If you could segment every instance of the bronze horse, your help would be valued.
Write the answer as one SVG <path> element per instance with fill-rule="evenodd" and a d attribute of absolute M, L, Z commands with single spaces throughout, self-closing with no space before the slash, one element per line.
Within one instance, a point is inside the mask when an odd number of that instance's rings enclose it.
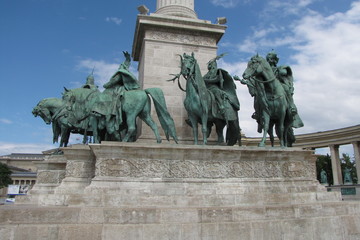
<path fill-rule="evenodd" d="M 265 146 L 266 136 L 267 133 L 272 133 L 272 127 L 275 123 L 275 130 L 280 142 L 280 146 L 284 147 L 288 146 L 287 134 L 292 124 L 292 119 L 291 114 L 289 111 L 289 104 L 287 100 L 285 91 L 280 81 L 276 78 L 270 65 L 265 59 L 258 55 L 252 57 L 248 64 L 246 69 L 242 75 L 245 80 L 241 80 L 242 84 L 247 84 L 252 94 L 255 98 L 255 109 L 258 115 L 257 120 L 263 131 L 263 137 L 259 144 L 260 147 Z M 273 145 L 273 137 L 270 135 Z"/>
<path fill-rule="evenodd" d="M 199 66 L 195 58 L 193 52 L 192 55 L 183 54 L 185 55 L 181 56 L 181 73 L 175 76 L 173 80 L 178 79 L 179 88 L 187 93 L 184 102 L 184 106 L 188 113 L 190 124 L 193 128 L 194 144 L 198 144 L 198 122 L 202 125 L 203 144 L 207 144 L 207 139 L 210 133 L 212 125 L 215 125 L 216 131 L 218 138 L 218 144 L 224 143 L 223 131 L 224 127 L 228 125 L 226 136 L 227 145 L 234 145 L 239 141 L 240 146 L 240 129 L 238 119 L 234 121 L 228 121 L 215 117 L 211 111 L 212 105 L 212 100 L 210 91 L 207 88 L 204 80 L 201 74 Z M 186 81 L 186 89 L 182 89 L 179 79 L 181 75 L 183 76 Z"/>
<path fill-rule="evenodd" d="M 178 141 L 173 120 L 167 111 L 164 97 L 161 89 L 156 88 L 152 88 L 144 90 L 135 90 L 125 91 L 120 95 L 113 94 L 112 90 L 116 91 L 116 89 L 107 89 L 103 92 L 96 92 L 84 94 L 85 91 L 92 91 L 84 88 L 77 88 L 79 89 L 67 90 L 64 94 L 64 99 L 69 102 L 72 102 L 73 108 L 76 112 L 78 121 L 88 120 L 90 129 L 93 135 L 94 142 L 98 143 L 103 140 L 109 140 L 104 138 L 99 132 L 105 129 L 108 135 L 114 135 L 115 139 L 110 140 L 123 141 L 127 142 L 134 141 L 134 136 L 136 136 L 136 118 L 138 117 L 144 121 L 153 131 L 156 137 L 157 142 L 161 143 L 161 138 L 156 124 L 152 118 L 150 113 L 151 109 L 151 103 L 149 95 L 152 97 L 160 123 L 165 132 L 168 141 L 170 135 L 176 142 Z M 105 110 L 109 107 L 119 108 L 114 112 L 119 112 L 120 116 L 123 120 L 119 121 L 119 116 L 115 116 L 113 111 L 115 109 Z M 122 138 L 120 133 L 123 129 L 126 135 Z M 81 110 L 81 105 L 84 108 Z M 120 105 L 112 103 L 119 103 Z M 109 91 L 112 93 L 107 93 Z"/>
<path fill-rule="evenodd" d="M 70 128 L 67 124 L 66 116 L 58 118 L 53 117 L 58 114 L 64 107 L 64 103 L 62 99 L 58 98 L 47 98 L 42 100 L 33 108 L 32 113 L 35 117 L 39 116 L 43 119 L 46 124 L 52 124 L 53 136 L 53 143 L 58 142 L 58 138 L 61 137 L 60 142 L 60 147 L 66 147 L 68 143 L 70 135 Z"/>

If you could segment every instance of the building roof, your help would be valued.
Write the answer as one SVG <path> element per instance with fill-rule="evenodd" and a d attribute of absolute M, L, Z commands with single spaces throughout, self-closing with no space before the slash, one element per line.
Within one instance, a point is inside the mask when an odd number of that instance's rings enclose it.
<path fill-rule="evenodd" d="M 38 161 L 44 160 L 45 155 L 44 154 L 40 154 L 24 153 L 12 153 L 12 154 L 0 156 L 0 160 L 29 160 L 33 161 L 40 160 Z"/>
<path fill-rule="evenodd" d="M 19 172 L 17 173 L 13 173 L 12 172 L 11 177 L 32 177 L 36 178 L 37 177 L 37 173 L 35 172 Z"/>

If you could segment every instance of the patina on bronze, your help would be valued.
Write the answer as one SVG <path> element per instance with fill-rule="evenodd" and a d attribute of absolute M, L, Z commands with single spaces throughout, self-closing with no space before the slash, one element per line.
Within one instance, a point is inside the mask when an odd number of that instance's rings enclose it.
<path fill-rule="evenodd" d="M 70 133 L 79 133 L 84 135 L 84 144 L 87 140 L 87 136 L 93 136 L 93 143 L 99 143 L 104 140 L 111 141 L 135 141 L 137 137 L 136 132 L 136 118 L 138 117 L 144 121 L 154 132 L 157 142 L 161 143 L 161 138 L 156 124 L 153 120 L 150 113 L 151 105 L 150 97 L 152 98 L 159 121 L 165 133 L 167 140 L 171 137 L 178 143 L 174 122 L 167 109 L 165 99 L 162 90 L 158 88 L 152 88 L 141 90 L 136 78 L 129 70 L 131 59 L 129 52 L 124 52 L 125 61 L 122 63 L 117 71 L 104 86 L 105 90 L 101 93 L 94 84 L 94 78 L 92 73 L 87 79 L 86 83 L 83 87 L 69 90 L 65 88 L 62 99 L 51 98 L 42 100 L 32 111 L 34 116 L 40 116 L 48 124 L 52 123 L 53 131 L 53 142 L 56 142 L 61 135 L 60 147 L 67 146 Z"/>
<path fill-rule="evenodd" d="M 241 144 L 240 140 L 240 129 L 238 116 L 238 112 L 240 108 L 240 104 L 237 98 L 235 90 L 235 85 L 232 78 L 227 71 L 217 68 L 216 62 L 221 56 L 215 58 L 209 61 L 208 66 L 208 72 L 204 77 L 201 75 L 200 68 L 195 58 L 194 54 L 188 55 L 185 53 L 181 56 L 181 72 L 173 77 L 172 81 L 178 80 L 179 88 L 186 92 L 186 97 L 184 101 L 184 105 L 189 117 L 189 123 L 193 129 L 194 144 L 198 144 L 198 124 L 202 125 L 203 144 L 207 144 L 207 139 L 211 131 L 211 127 L 215 125 L 218 138 L 218 144 L 224 143 L 223 129 L 227 125 L 226 140 L 227 145 L 233 145 L 237 143 Z M 182 88 L 179 79 L 182 75 L 186 81 L 186 88 Z"/>
<path fill-rule="evenodd" d="M 282 147 L 291 146 L 295 139 L 293 132 L 293 128 L 303 127 L 303 123 L 299 116 L 295 105 L 293 101 L 293 80 L 291 68 L 287 66 L 276 67 L 278 60 L 277 56 L 273 51 L 267 55 L 267 60 L 258 55 L 253 56 L 249 62 L 246 69 L 243 74 L 243 80 L 236 76 L 233 78 L 240 81 L 243 84 L 247 85 L 249 90 L 250 95 L 254 97 L 254 107 L 255 111 L 252 117 L 258 122 L 258 132 L 263 134 L 262 140 L 259 144 L 260 147 L 265 147 L 266 135 L 269 134 L 272 146 L 274 146 L 273 126 L 275 126 L 276 133 L 280 141 L 280 146 Z"/>

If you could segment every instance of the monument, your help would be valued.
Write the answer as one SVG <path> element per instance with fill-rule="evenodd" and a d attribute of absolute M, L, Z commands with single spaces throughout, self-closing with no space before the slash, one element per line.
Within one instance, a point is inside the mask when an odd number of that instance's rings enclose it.
<path fill-rule="evenodd" d="M 16 204 L 11 206 L 0 206 L 0 239 L 26 239 L 151 239 L 204 239 L 288 240 L 299 239 L 313 240 L 324 239 L 360 239 L 360 202 L 342 202 L 340 192 L 328 192 L 316 179 L 314 151 L 297 148 L 276 148 L 179 144 L 133 143 L 104 141 L 100 144 L 76 145 L 62 148 L 64 155 L 48 155 L 43 163 L 39 163 L 38 182 L 28 195 L 18 199 Z M 183 93 L 179 94 L 177 86 L 165 81 L 170 73 L 178 73 L 179 54 L 195 52 L 201 66 L 216 56 L 216 44 L 226 27 L 197 19 L 193 9 L 194 1 L 184 0 L 158 1 L 158 11 L 151 15 L 138 15 L 133 54 L 139 61 L 141 89 L 160 86 L 164 91 L 165 98 L 174 100 L 169 107 L 179 135 L 183 140 L 192 139 L 191 132 L 183 123 L 186 117 L 182 101 Z M 144 138 L 148 135 L 143 127 Z M 165 53 L 168 58 L 162 60 Z"/>
<path fill-rule="evenodd" d="M 139 80 L 142 88 L 160 87 L 164 92 L 166 102 L 170 113 L 174 120 L 178 137 L 181 142 L 193 143 L 193 138 L 192 129 L 186 122 L 188 117 L 186 111 L 183 106 L 183 102 L 186 94 L 179 90 L 177 84 L 172 84 L 166 81 L 171 78 L 170 74 L 179 72 L 179 67 L 180 63 L 179 54 L 194 52 L 203 73 L 207 72 L 206 66 L 210 59 L 214 59 L 217 55 L 217 44 L 225 32 L 226 26 L 218 24 L 213 24 L 209 21 L 198 19 L 194 10 L 194 0 L 157 0 L 157 11 L 149 15 L 140 14 L 137 18 L 132 54 L 134 60 L 139 62 Z M 152 139 L 152 133 L 148 127 L 142 127 L 140 139 Z"/>

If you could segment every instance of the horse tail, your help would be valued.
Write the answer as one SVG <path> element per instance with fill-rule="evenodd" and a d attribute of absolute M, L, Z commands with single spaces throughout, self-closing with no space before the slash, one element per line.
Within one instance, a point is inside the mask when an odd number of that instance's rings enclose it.
<path fill-rule="evenodd" d="M 241 145 L 241 131 L 239 123 L 239 119 L 237 118 L 236 120 L 230 121 L 228 123 L 228 127 L 226 133 L 226 142 L 228 146 L 232 146 L 236 144 L 238 141 L 240 147 Z"/>
<path fill-rule="evenodd" d="M 167 108 L 164 95 L 161 89 L 159 88 L 149 88 L 144 90 L 148 95 L 150 95 L 153 100 L 155 108 L 156 111 L 161 125 L 165 133 L 167 139 L 169 142 L 169 136 L 170 136 L 174 139 L 177 144 L 178 140 L 176 132 L 174 120 L 173 119 L 170 115 L 167 109 Z"/>

